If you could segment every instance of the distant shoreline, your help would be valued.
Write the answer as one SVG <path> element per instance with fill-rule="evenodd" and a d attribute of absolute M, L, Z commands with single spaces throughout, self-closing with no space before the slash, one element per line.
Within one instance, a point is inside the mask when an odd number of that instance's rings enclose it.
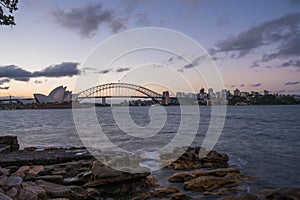
<path fill-rule="evenodd" d="M 72 109 L 74 108 L 71 106 L 64 106 L 66 105 L 59 106 L 55 105 L 57 106 L 33 107 L 34 106 L 27 107 L 23 107 L 17 108 L 19 107 L 14 107 L 0 108 L 0 112 L 2 110 L 43 110 L 62 109 Z M 283 106 L 300 105 L 300 103 L 296 103 L 294 104 L 247 104 L 229 105 L 231 104 L 223 105 L 216 104 L 212 105 L 197 105 L 200 107 L 204 107 L 221 106 L 240 107 L 244 107 L 263 106 Z M 124 107 L 128 106 L 133 107 L 150 107 L 154 105 L 127 105 L 113 104 L 113 107 Z M 91 104 L 87 106 L 78 107 L 74 107 L 76 109 L 92 108 L 95 107 L 95 108 L 102 107 L 111 107 L 110 105 L 104 106 L 95 106 L 92 104 Z M 168 107 L 187 106 L 198 106 L 196 105 L 162 105 L 160 106 Z"/>

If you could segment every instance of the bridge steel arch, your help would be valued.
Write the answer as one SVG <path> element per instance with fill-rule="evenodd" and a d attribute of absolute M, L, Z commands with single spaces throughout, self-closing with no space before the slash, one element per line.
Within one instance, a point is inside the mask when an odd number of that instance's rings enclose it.
<path fill-rule="evenodd" d="M 156 100 L 162 98 L 162 95 L 154 91 L 149 89 L 142 86 L 137 85 L 128 83 L 106 83 L 108 84 L 103 84 L 95 86 L 85 90 L 78 93 L 77 94 L 77 99 L 80 100 L 88 98 L 98 98 L 105 97 L 105 95 L 100 96 L 94 95 L 101 92 L 102 91 L 113 89 L 121 89 L 123 88 L 133 90 L 145 95 L 145 98 L 152 98 L 155 102 Z M 110 95 L 110 97 L 114 97 L 119 96 L 117 97 L 121 97 L 123 96 L 114 95 Z"/>

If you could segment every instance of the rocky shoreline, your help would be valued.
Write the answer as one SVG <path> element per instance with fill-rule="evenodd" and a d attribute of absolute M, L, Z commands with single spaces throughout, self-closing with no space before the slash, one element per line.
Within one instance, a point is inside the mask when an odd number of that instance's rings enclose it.
<path fill-rule="evenodd" d="M 48 148 L 38 152 L 34 146 L 23 150 L 14 151 L 0 155 L 0 200 L 7 200 L 16 199 L 25 200 L 54 199 L 58 200 L 77 199 L 96 199 L 170 199 L 174 200 L 189 199 L 219 199 L 223 200 L 248 199 L 289 199 L 293 200 L 300 199 L 300 189 L 272 189 L 260 191 L 254 194 L 244 191 L 237 186 L 250 180 L 252 178 L 241 173 L 239 169 L 230 167 L 228 164 L 229 157 L 225 154 L 214 151 L 208 152 L 204 157 L 199 156 L 202 150 L 197 147 L 190 147 L 175 161 L 171 163 L 168 159 L 172 154 L 176 154 L 177 148 L 172 152 L 160 156 L 161 162 L 167 163 L 167 167 L 163 169 L 171 174 L 168 178 L 168 185 L 160 185 L 159 176 L 146 170 L 140 173 L 133 173 L 116 170 L 105 165 L 96 159 L 84 148 Z"/>

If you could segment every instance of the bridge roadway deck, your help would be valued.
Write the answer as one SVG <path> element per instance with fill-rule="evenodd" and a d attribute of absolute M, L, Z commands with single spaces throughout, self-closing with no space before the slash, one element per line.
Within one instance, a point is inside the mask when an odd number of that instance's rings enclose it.
<path fill-rule="evenodd" d="M 152 99 L 158 99 L 163 97 L 157 97 L 141 96 L 94 96 L 96 97 L 90 96 L 92 97 L 78 97 L 78 99 L 84 99 L 99 98 L 143 98 L 147 99 L 145 98 Z"/>

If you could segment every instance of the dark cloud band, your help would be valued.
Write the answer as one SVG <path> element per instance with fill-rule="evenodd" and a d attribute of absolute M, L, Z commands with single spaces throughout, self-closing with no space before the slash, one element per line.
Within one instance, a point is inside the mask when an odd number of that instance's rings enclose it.
<path fill-rule="evenodd" d="M 299 81 L 296 81 L 294 82 L 291 81 L 284 84 L 286 86 L 292 85 L 296 85 L 300 83 Z"/>
<path fill-rule="evenodd" d="M 7 83 L 7 79 L 15 79 L 13 80 L 23 81 L 27 81 L 31 78 L 36 77 L 64 77 L 69 76 L 69 77 L 80 74 L 80 70 L 77 68 L 79 64 L 80 63 L 70 62 L 65 62 L 56 65 L 52 65 L 40 71 L 31 72 L 23 69 L 17 66 L 13 65 L 4 66 L 0 66 L 0 78 L 5 77 L 6 79 L 2 79 L 2 83 L 5 80 Z M 0 80 L 0 84 L 1 86 L 1 82 Z"/>

